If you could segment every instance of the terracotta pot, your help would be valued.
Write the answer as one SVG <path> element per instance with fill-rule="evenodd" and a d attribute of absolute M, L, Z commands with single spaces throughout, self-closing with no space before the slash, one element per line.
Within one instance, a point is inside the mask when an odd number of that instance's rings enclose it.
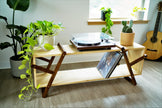
<path fill-rule="evenodd" d="M 135 33 L 125 33 L 121 32 L 120 40 L 120 44 L 124 46 L 132 46 L 133 45 Z"/>

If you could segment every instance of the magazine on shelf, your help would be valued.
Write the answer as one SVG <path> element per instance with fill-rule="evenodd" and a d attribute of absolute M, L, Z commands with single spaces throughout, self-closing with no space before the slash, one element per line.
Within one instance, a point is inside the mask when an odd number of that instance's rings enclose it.
<path fill-rule="evenodd" d="M 118 64 L 122 56 L 122 53 L 120 52 L 106 52 L 103 56 L 99 63 L 98 62 L 97 68 L 101 74 L 104 78 L 109 78 L 115 68 Z"/>

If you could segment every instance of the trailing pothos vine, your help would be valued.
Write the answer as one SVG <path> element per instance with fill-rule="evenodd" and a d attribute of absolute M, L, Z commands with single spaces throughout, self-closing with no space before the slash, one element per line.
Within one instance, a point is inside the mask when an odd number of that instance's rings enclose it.
<path fill-rule="evenodd" d="M 105 20 L 106 24 L 105 27 L 102 28 L 102 32 L 108 34 L 112 34 L 111 28 L 113 25 L 113 23 L 111 19 L 111 15 L 112 11 L 111 8 L 106 8 L 106 10 L 103 6 L 100 10 L 103 11 L 104 15 L 105 13 Z"/>
<path fill-rule="evenodd" d="M 33 83 L 33 79 L 31 69 L 32 71 L 31 66 L 33 53 L 33 49 L 36 44 L 37 44 L 37 39 L 36 41 L 37 36 L 36 31 L 37 29 L 35 25 L 33 24 L 35 23 L 31 23 L 28 27 L 28 28 L 24 33 L 28 32 L 31 35 L 28 37 L 22 39 L 27 39 L 26 44 L 22 46 L 27 49 L 23 50 L 25 51 L 21 51 L 17 54 L 22 54 L 22 56 L 21 57 L 25 59 L 23 60 L 21 65 L 19 67 L 20 70 L 26 68 L 26 74 L 21 74 L 20 78 L 22 79 L 26 79 L 26 85 L 20 90 L 20 94 L 18 95 L 19 99 L 24 100 L 29 100 L 33 93 L 33 92 L 37 92 L 38 89 L 40 85 L 39 85 L 35 88 Z"/>

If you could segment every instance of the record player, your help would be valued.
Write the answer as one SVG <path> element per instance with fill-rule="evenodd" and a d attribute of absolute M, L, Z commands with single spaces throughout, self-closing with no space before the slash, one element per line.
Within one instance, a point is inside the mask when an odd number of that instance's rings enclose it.
<path fill-rule="evenodd" d="M 96 32 L 98 33 L 81 33 L 73 34 L 73 36 L 71 40 L 70 41 L 72 44 L 73 45 L 79 50 L 81 51 L 88 50 L 92 50 L 107 49 L 111 49 L 111 47 L 115 47 L 115 42 L 112 41 L 112 37 L 104 33 Z"/>

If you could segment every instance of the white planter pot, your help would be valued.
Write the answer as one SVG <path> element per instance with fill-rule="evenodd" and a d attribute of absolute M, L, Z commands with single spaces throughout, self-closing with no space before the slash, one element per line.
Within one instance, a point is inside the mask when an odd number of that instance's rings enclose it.
<path fill-rule="evenodd" d="M 52 47 L 55 43 L 55 36 L 41 36 L 41 35 L 37 38 L 38 40 L 38 45 L 43 49 L 45 49 L 44 46 L 47 42 L 48 43 L 52 45 Z"/>
<path fill-rule="evenodd" d="M 11 72 L 12 76 L 17 77 L 19 78 L 21 74 L 26 74 L 27 76 L 26 72 L 26 69 L 19 70 L 18 67 L 22 64 L 22 60 L 13 60 L 11 56 L 10 59 Z"/>
<path fill-rule="evenodd" d="M 142 11 L 137 11 L 136 16 L 137 14 L 137 20 L 143 20 L 145 11 L 144 11 L 140 10 Z"/>

